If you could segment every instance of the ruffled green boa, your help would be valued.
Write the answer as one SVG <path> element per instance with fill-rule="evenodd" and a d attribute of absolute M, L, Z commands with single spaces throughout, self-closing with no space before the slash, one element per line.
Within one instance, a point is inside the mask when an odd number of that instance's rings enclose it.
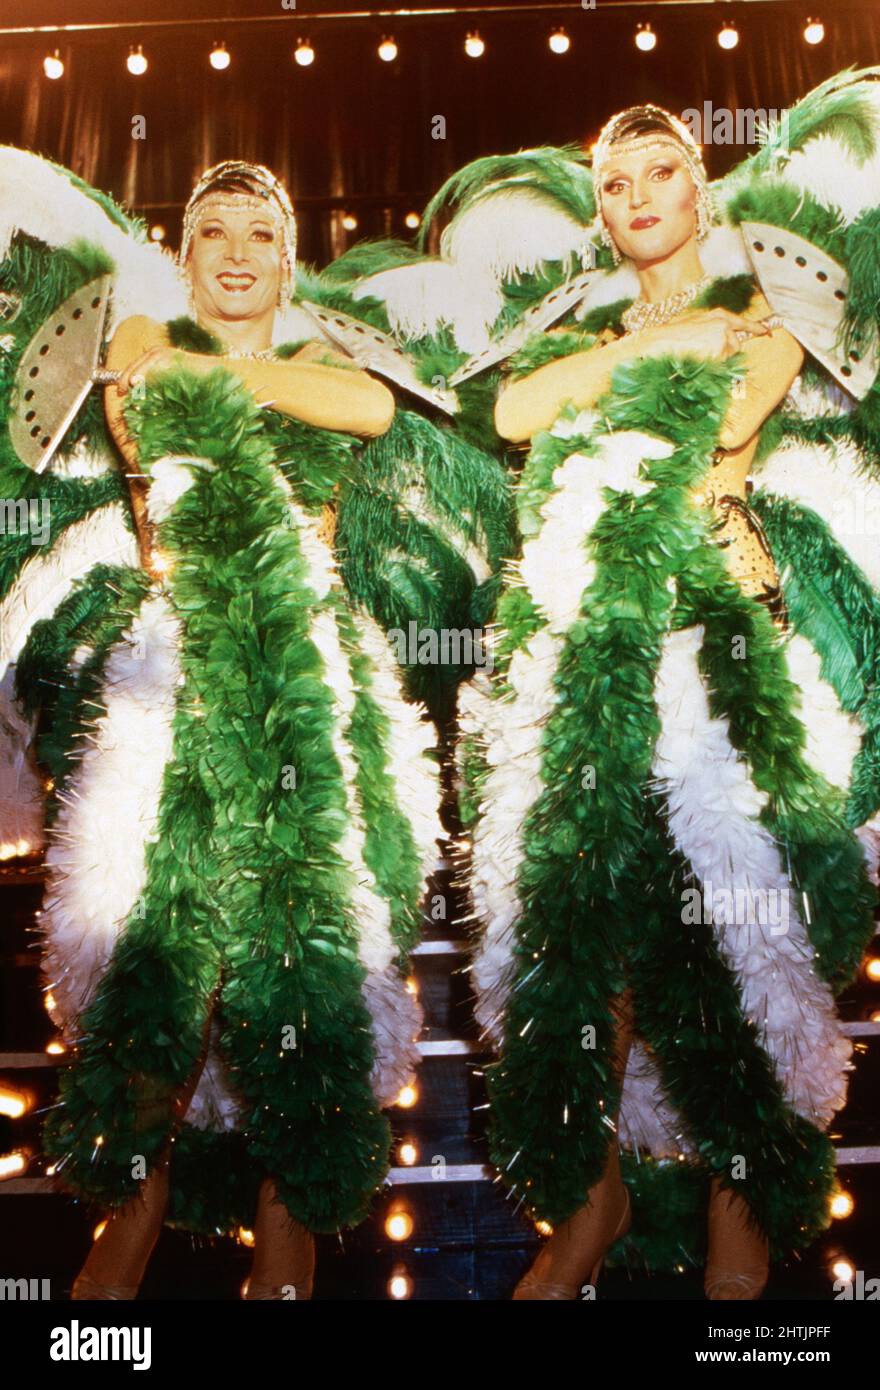
<path fill-rule="evenodd" d="M 763 823 L 786 846 L 792 885 L 810 897 L 808 919 L 819 971 L 837 988 L 849 979 L 872 932 L 873 891 L 840 797 L 804 760 L 804 732 L 779 637 L 764 607 L 743 596 L 708 537 L 708 517 L 688 499 L 709 465 L 738 365 L 681 360 L 640 361 L 618 369 L 596 413 L 613 430 L 639 430 L 671 440 L 674 453 L 641 469 L 657 485 L 644 495 L 612 494 L 588 541 L 596 572 L 565 640 L 555 675 L 558 699 L 542 737 L 542 791 L 526 819 L 518 886 L 521 908 L 502 1056 L 488 1071 L 492 1160 L 535 1214 L 557 1225 L 576 1210 L 604 1168 L 620 1091 L 610 1070 L 613 995 L 632 985 L 638 1028 L 660 1063 L 666 1089 L 701 1157 L 694 1165 L 627 1159 L 623 1169 L 634 1190 L 640 1253 L 650 1266 L 671 1267 L 698 1257 L 703 1243 L 696 1192 L 711 1172 L 746 1197 L 778 1255 L 805 1245 L 826 1227 L 835 1166 L 830 1139 L 791 1110 L 753 1023 L 743 1016 L 735 980 L 707 927 L 683 925 L 681 908 L 687 873 L 649 783 L 659 725 L 653 693 L 663 637 L 675 626 L 706 625 L 701 660 L 713 714 L 729 719 L 731 741 L 750 762 L 755 783 L 768 794 Z M 538 530 L 540 506 L 554 488 L 553 472 L 570 454 L 596 452 L 593 438 L 537 436 L 522 481 L 520 518 L 524 537 Z M 500 697 L 509 656 L 543 624 L 526 591 L 514 587 L 500 601 Z M 467 799 L 475 805 L 486 769 L 469 763 Z M 748 1155 L 748 1178 L 728 1178 L 733 1156 Z M 577 769 L 596 767 L 596 787 L 585 795 Z M 734 660 L 733 636 L 745 637 L 747 660 Z M 596 1048 L 582 1047 L 582 1027 L 596 1027 Z"/>
<path fill-rule="evenodd" d="M 174 563 L 165 590 L 182 625 L 182 684 L 174 722 L 174 753 L 164 775 L 157 839 L 148 846 L 144 912 L 129 919 L 98 989 L 81 1020 L 81 1040 L 61 1080 L 61 1105 L 48 1116 L 44 1148 L 60 1160 L 60 1178 L 76 1192 L 115 1207 L 138 1190 L 132 1159 L 141 1154 L 149 1171 L 167 1135 L 169 1106 L 200 1054 L 207 1011 L 217 997 L 221 1047 L 234 1088 L 246 1105 L 242 1132 L 218 1135 L 185 1126 L 175 1139 L 171 1219 L 196 1231 L 222 1232 L 253 1220 L 256 1185 L 263 1172 L 273 1173 L 286 1206 L 313 1231 L 329 1231 L 361 1221 L 388 1168 L 389 1129 L 369 1082 L 374 1050 L 352 908 L 353 873 L 338 848 L 347 820 L 345 786 L 332 743 L 333 699 L 308 622 L 317 605 L 259 413 L 247 392 L 221 369 L 203 380 L 181 370 L 164 373 L 129 412 L 144 467 L 167 453 L 216 461 L 215 471 L 193 466 L 195 481 L 159 528 L 159 543 Z M 355 644 L 354 620 L 340 608 L 342 651 L 351 660 L 357 700 L 351 735 L 362 801 L 376 811 L 364 852 L 391 904 L 394 932 L 403 951 L 417 934 L 418 861 L 406 821 L 392 807 L 385 749 L 388 723 L 369 691 L 369 672 Z M 285 790 L 285 769 L 296 769 L 296 790 Z M 296 1048 L 282 1046 L 289 1028 L 296 1028 Z"/>

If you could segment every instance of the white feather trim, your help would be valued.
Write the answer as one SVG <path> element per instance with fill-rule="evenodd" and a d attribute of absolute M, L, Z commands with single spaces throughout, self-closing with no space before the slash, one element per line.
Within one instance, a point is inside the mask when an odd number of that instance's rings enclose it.
<path fill-rule="evenodd" d="M 720 951 L 737 980 L 744 1015 L 754 1022 L 792 1107 L 811 1122 L 825 1127 L 845 1102 L 851 1045 L 842 1032 L 831 991 L 814 970 L 814 953 L 798 910 L 798 897 L 783 869 L 778 846 L 758 818 L 767 797 L 756 788 L 747 765 L 730 743 L 727 720 L 712 718 L 697 660 L 704 629 L 697 627 L 667 635 L 654 691 L 662 724 L 652 769 L 667 803 L 670 827 L 677 847 L 687 859 L 714 913 L 713 928 Z"/>
<path fill-rule="evenodd" d="M 487 675 L 479 673 L 459 693 L 459 728 L 485 741 L 489 772 L 473 841 L 471 883 L 474 910 L 484 929 L 471 966 L 478 1022 L 497 1047 L 501 1041 L 501 1024 L 514 974 L 515 925 L 522 909 L 517 890 L 524 823 L 541 790 L 541 744 L 544 727 L 557 700 L 553 681 L 565 632 L 579 614 L 584 591 L 589 587 L 595 569 L 585 544 L 606 505 L 605 489 L 643 493 L 653 485 L 639 476 L 643 459 L 667 457 L 673 447 L 666 441 L 641 433 L 629 431 L 599 436 L 596 456 L 570 455 L 553 473 L 554 490 L 541 506 L 541 529 L 524 547 L 522 560 L 509 565 L 547 618 L 547 625 L 512 657 L 507 679 L 513 689 L 513 699 L 494 700 Z M 565 439 L 594 432 L 599 417 L 586 410 L 572 420 L 558 420 L 552 432 Z"/>
<path fill-rule="evenodd" d="M 157 525 L 168 517 L 176 504 L 195 482 L 194 468 L 211 472 L 216 471 L 216 466 L 210 459 L 187 456 L 165 456 L 154 463 L 150 471 L 151 480 L 147 497 L 147 509 L 150 520 Z"/>
<path fill-rule="evenodd" d="M 833 446 L 789 441 L 777 448 L 767 458 L 756 479 L 762 493 L 784 497 L 814 512 L 826 522 L 832 533 L 875 590 L 880 588 L 880 485 L 863 471 L 858 447 L 850 441 L 841 439 Z"/>
<path fill-rule="evenodd" d="M 146 883 L 146 846 L 157 830 L 163 773 L 172 755 L 172 728 L 177 692 L 181 679 L 178 656 L 179 627 L 166 598 L 157 595 L 146 598 L 138 616 L 109 653 L 102 691 L 103 711 L 93 724 L 90 739 L 63 795 L 61 811 L 50 833 L 46 861 L 48 873 L 41 922 L 45 943 L 44 969 L 55 1000 L 53 1019 L 71 1039 L 76 1034 L 76 1020 L 91 998 L 120 933 L 142 897 Z"/>
<path fill-rule="evenodd" d="M 570 255 L 585 252 L 591 240 L 591 228 L 580 223 L 546 195 L 534 189 L 508 186 L 484 194 L 454 218 L 443 232 L 440 247 L 444 258 L 499 281 L 516 281 L 522 273 L 533 274 L 546 262 L 566 260 Z"/>
<path fill-rule="evenodd" d="M 694 1152 L 680 1119 L 664 1090 L 660 1072 L 655 1059 L 641 1039 L 634 1037 L 627 1060 L 617 1125 L 620 1145 L 635 1150 L 643 1149 L 656 1158 L 675 1157 Z"/>
<path fill-rule="evenodd" d="M 0 260 L 5 258 L 15 231 L 22 231 L 53 247 L 62 247 L 82 238 L 103 248 L 115 264 L 114 291 L 106 332 L 111 333 L 117 324 L 133 314 L 147 314 L 162 321 L 187 312 L 187 294 L 172 257 L 155 243 L 143 243 L 117 225 L 97 202 L 75 186 L 67 176 L 35 153 L 4 145 L 0 149 L 0 184 L 4 193 L 0 215 Z"/>
<path fill-rule="evenodd" d="M 333 692 L 337 712 L 333 728 L 333 747 L 342 770 L 347 802 L 347 824 L 339 849 L 351 869 L 353 883 L 352 910 L 359 925 L 358 956 L 367 973 L 362 992 L 372 1019 L 375 1053 L 371 1083 L 380 1106 L 391 1104 L 402 1089 L 414 1076 L 419 1057 L 416 1041 L 424 1019 L 417 998 L 407 992 L 404 981 L 394 963 L 397 951 L 391 932 L 390 904 L 379 893 L 374 875 L 364 862 L 365 825 L 356 785 L 357 767 L 347 735 L 357 700 L 349 666 L 341 646 L 335 614 L 326 609 L 315 614 L 309 633 L 323 658 L 327 682 Z"/>
<path fill-rule="evenodd" d="M 398 804 L 409 823 L 421 866 L 423 891 L 429 878 L 443 864 L 438 842 L 447 838 L 438 814 L 441 797 L 439 768 L 429 755 L 436 747 L 436 733 L 422 704 L 407 701 L 403 693 L 400 672 L 385 635 L 374 619 L 363 610 L 359 610 L 354 616 L 359 636 L 359 645 L 372 664 L 370 693 L 389 721 L 388 773 L 394 783 Z"/>
<path fill-rule="evenodd" d="M 360 281 L 353 291 L 353 299 L 376 298 L 384 302 L 392 332 L 406 338 L 418 338 L 435 333 L 445 325 L 451 325 L 459 347 L 467 352 L 469 342 L 475 338 L 483 347 L 488 339 L 488 331 L 500 312 L 503 300 L 497 285 L 486 275 L 468 279 L 464 268 L 447 261 L 432 259 L 379 272 Z"/>
<path fill-rule="evenodd" d="M 806 142 L 802 149 L 793 152 L 782 172 L 782 177 L 810 195 L 826 207 L 839 211 L 847 224 L 853 221 L 863 212 L 877 205 L 877 191 L 880 186 L 880 139 L 874 155 L 862 165 L 836 137 L 824 132 Z M 873 89 L 877 84 L 862 83 L 859 94 L 872 107 L 875 138 L 880 137 L 880 95 Z"/>
<path fill-rule="evenodd" d="M 554 634 L 563 634 L 579 615 L 583 594 L 592 581 L 596 567 L 587 550 L 586 541 L 603 507 L 602 493 L 605 489 L 642 496 L 655 485 L 641 476 L 644 460 L 668 457 L 675 446 L 654 436 L 634 431 L 622 431 L 598 437 L 596 455 L 571 454 L 552 474 L 556 490 L 540 508 L 543 522 L 539 535 L 523 544 L 521 561 L 509 563 L 511 571 L 517 572 Z M 565 431 L 554 429 L 553 433 L 589 432 L 597 417 L 585 411 L 574 421 L 565 423 Z"/>
<path fill-rule="evenodd" d="M 549 200 L 533 190 L 506 188 L 483 196 L 451 222 L 441 237 L 441 257 L 381 272 L 362 281 L 354 291 L 354 298 L 375 297 L 384 301 L 392 331 L 406 338 L 431 335 L 448 325 L 459 349 L 472 354 L 487 349 L 493 327 L 504 305 L 501 283 L 538 270 L 544 262 L 561 260 L 588 247 L 591 232 Z"/>
<path fill-rule="evenodd" d="M 522 909 L 517 880 L 523 855 L 523 829 L 527 816 L 542 790 L 541 766 L 543 729 L 558 699 L 553 682 L 563 641 L 544 630 L 536 634 L 511 660 L 508 677 L 515 695 L 509 702 L 491 698 L 489 676 L 480 671 L 459 691 L 459 725 L 463 735 L 473 734 L 485 741 L 489 769 L 472 844 L 470 882 L 474 911 L 483 928 L 471 965 L 476 1018 L 484 1034 L 498 1051 L 503 1043 L 503 1021 L 515 973 L 515 931 Z"/>
<path fill-rule="evenodd" d="M 123 503 L 111 503 L 65 528 L 52 547 L 36 547 L 0 604 L 0 858 L 41 848 L 44 844 L 42 794 L 31 750 L 35 721 L 24 718 L 13 698 L 15 663 L 36 622 L 50 617 L 75 584 L 98 563 L 138 565 L 137 541 L 125 525 Z"/>
<path fill-rule="evenodd" d="M 794 633 L 786 645 L 785 653 L 789 676 L 801 691 L 802 707 L 800 716 L 805 727 L 807 759 L 831 784 L 845 791 L 849 789 L 854 761 L 860 749 L 865 728 L 859 719 L 843 710 L 833 687 L 821 677 L 819 654 L 805 637 Z"/>

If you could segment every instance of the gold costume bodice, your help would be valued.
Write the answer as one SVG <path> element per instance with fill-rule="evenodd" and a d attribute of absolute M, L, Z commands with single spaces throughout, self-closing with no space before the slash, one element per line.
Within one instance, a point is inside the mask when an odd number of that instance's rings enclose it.
<path fill-rule="evenodd" d="M 320 524 L 318 531 L 319 538 L 332 548 L 334 543 L 336 530 L 336 510 L 335 503 L 328 502 L 323 504 Z"/>

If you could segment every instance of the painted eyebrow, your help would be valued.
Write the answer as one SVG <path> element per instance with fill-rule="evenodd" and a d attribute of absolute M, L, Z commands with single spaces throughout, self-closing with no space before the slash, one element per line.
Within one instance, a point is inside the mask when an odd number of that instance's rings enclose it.
<path fill-rule="evenodd" d="M 265 228 L 274 232 L 275 228 L 270 222 L 262 219 L 254 219 L 248 224 L 250 227 L 257 226 Z M 219 214 L 211 217 L 205 218 L 201 225 L 206 225 L 214 223 L 219 224 L 223 224 L 223 219 Z"/>
<path fill-rule="evenodd" d="M 613 181 L 618 178 L 626 178 L 631 176 L 620 170 L 613 170 L 603 177 L 603 186 L 608 183 Z M 668 156 L 662 156 L 651 162 L 647 167 L 652 170 L 657 167 L 668 163 L 676 159 L 676 155 L 672 154 Z"/>

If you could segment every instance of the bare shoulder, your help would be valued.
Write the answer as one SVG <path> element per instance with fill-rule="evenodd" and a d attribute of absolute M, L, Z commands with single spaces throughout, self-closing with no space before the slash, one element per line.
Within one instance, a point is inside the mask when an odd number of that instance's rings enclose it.
<path fill-rule="evenodd" d="M 115 369 L 126 366 L 137 358 L 153 348 L 168 345 L 167 331 L 165 325 L 145 315 L 132 315 L 118 324 L 111 338 L 107 356 L 107 365 Z"/>

